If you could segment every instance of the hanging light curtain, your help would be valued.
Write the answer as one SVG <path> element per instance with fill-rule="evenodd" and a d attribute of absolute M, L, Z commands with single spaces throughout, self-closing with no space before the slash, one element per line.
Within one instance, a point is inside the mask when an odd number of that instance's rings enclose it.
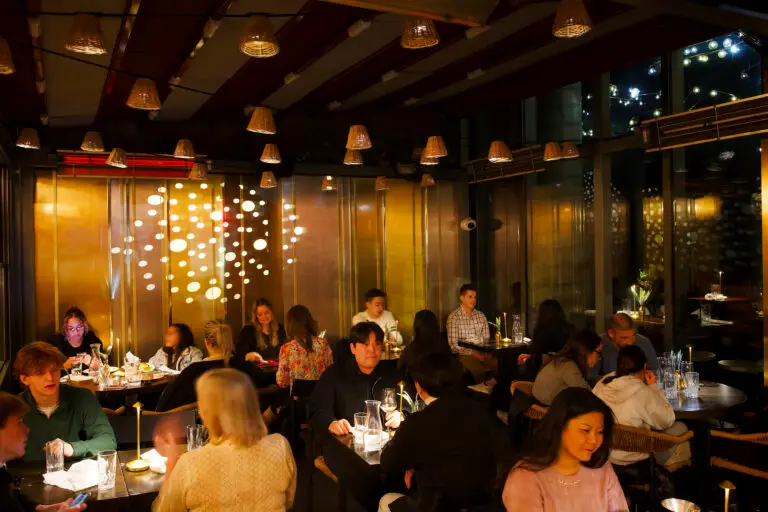
<path fill-rule="evenodd" d="M 106 161 L 106 164 L 114 167 L 123 168 L 128 168 L 126 154 L 124 150 L 119 148 L 115 148 L 111 150 L 111 151 Z"/>
<path fill-rule="evenodd" d="M 561 0 L 554 21 L 552 32 L 555 37 L 562 38 L 576 38 L 584 35 L 592 29 L 592 22 L 582 0 Z"/>
<path fill-rule="evenodd" d="M 388 184 L 388 178 L 384 176 L 379 176 L 376 178 L 375 185 L 375 190 L 378 191 L 385 191 L 389 189 Z"/>
<path fill-rule="evenodd" d="M 65 48 L 69 51 L 91 55 L 102 55 L 108 53 L 105 47 L 104 36 L 99 19 L 96 15 L 80 13 L 75 16 L 69 35 L 65 42 Z"/>
<path fill-rule="evenodd" d="M 16 142 L 16 146 L 27 149 L 40 149 L 40 142 L 38 134 L 36 130 L 32 128 L 23 128 Z"/>
<path fill-rule="evenodd" d="M 250 57 L 263 58 L 273 57 L 279 53 L 279 45 L 275 37 L 273 28 L 268 18 L 260 15 L 256 15 L 251 17 L 248 25 L 244 34 L 240 39 L 239 46 L 241 52 Z"/>
<path fill-rule="evenodd" d="M 247 131 L 269 135 L 274 135 L 277 133 L 275 123 L 271 109 L 264 107 L 256 107 L 254 110 L 247 128 Z"/>
<path fill-rule="evenodd" d="M 334 180 L 333 176 L 328 175 L 323 178 L 323 180 L 321 186 L 321 190 L 324 191 L 331 191 L 336 190 L 335 180 Z"/>
<path fill-rule="evenodd" d="M 180 139 L 177 143 L 174 153 L 174 158 L 185 159 L 194 159 L 196 155 L 193 145 L 190 140 L 186 139 Z"/>
<path fill-rule="evenodd" d="M 560 160 L 562 157 L 562 152 L 560 147 L 557 142 L 549 142 L 545 144 L 543 160 L 548 162 L 553 161 Z"/>
<path fill-rule="evenodd" d="M 434 179 L 430 173 L 425 173 L 422 175 L 421 184 L 420 182 L 421 187 L 428 187 L 435 186 L 436 183 Z"/>
<path fill-rule="evenodd" d="M 194 180 L 203 180 L 207 178 L 208 174 L 208 169 L 206 164 L 202 162 L 194 162 L 193 166 L 188 175 L 188 178 Z"/>
<path fill-rule="evenodd" d="M 276 188 L 277 184 L 275 177 L 272 171 L 264 171 L 262 174 L 260 184 L 260 188 Z"/>
<path fill-rule="evenodd" d="M 87 132 L 81 145 L 81 150 L 88 152 L 104 152 L 104 146 L 99 133 L 100 132 L 92 131 Z"/>
<path fill-rule="evenodd" d="M 440 136 L 429 136 L 427 143 L 422 156 L 426 155 L 427 158 L 441 158 L 447 156 L 448 152 L 442 137 Z"/>
<path fill-rule="evenodd" d="M 513 159 L 511 151 L 507 145 L 502 141 L 492 141 L 489 152 L 488 157 L 489 162 L 494 163 L 502 163 L 511 162 Z"/>
<path fill-rule="evenodd" d="M 349 131 L 346 149 L 353 150 L 364 150 L 372 148 L 372 143 L 365 126 L 363 125 L 351 125 Z"/>
<path fill-rule="evenodd" d="M 277 164 L 281 163 L 281 157 L 278 148 L 276 144 L 269 143 L 265 145 L 261 158 L 260 157 L 261 162 L 272 164 Z"/>
<path fill-rule="evenodd" d="M 156 85 L 154 80 L 143 78 L 137 78 L 134 83 L 126 103 L 128 107 L 141 110 L 160 110 L 161 105 Z"/>
<path fill-rule="evenodd" d="M 5 75 L 12 74 L 16 71 L 9 45 L 6 39 L 0 36 L 0 73 Z"/>
<path fill-rule="evenodd" d="M 580 154 L 578 147 L 572 142 L 564 142 L 561 149 L 562 159 L 570 159 L 579 158 Z"/>
<path fill-rule="evenodd" d="M 347 150 L 344 159 L 344 165 L 363 165 L 363 160 L 361 152 L 358 150 Z"/>
<path fill-rule="evenodd" d="M 427 19 L 422 19 L 410 18 L 406 19 L 404 28 L 401 39 L 401 47 L 408 49 L 420 49 L 434 46 L 440 43 L 440 39 L 433 20 Z"/>

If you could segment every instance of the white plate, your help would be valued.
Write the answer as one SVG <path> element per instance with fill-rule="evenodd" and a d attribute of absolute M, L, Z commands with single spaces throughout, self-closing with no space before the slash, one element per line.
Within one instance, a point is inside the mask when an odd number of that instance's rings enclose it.
<path fill-rule="evenodd" d="M 70 381 L 75 382 L 79 382 L 92 381 L 92 377 L 83 375 L 79 376 L 75 376 L 71 375 L 69 377 Z"/>

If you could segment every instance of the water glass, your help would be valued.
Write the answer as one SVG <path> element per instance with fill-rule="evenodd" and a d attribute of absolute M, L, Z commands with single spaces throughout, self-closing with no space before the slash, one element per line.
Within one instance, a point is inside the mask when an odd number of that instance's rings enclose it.
<path fill-rule="evenodd" d="M 117 452 L 114 450 L 107 450 L 98 452 L 97 457 L 99 481 L 98 486 L 99 491 L 114 489 L 117 467 Z"/>
<path fill-rule="evenodd" d="M 711 304 L 705 304 L 701 306 L 701 321 L 708 321 L 712 319 L 711 312 L 712 308 Z"/>
<path fill-rule="evenodd" d="M 366 452 L 375 452 L 381 450 L 381 430 L 377 429 L 367 429 L 364 434 L 364 448 Z"/>
<path fill-rule="evenodd" d="M 46 473 L 52 473 L 50 472 L 60 471 L 64 469 L 63 441 L 48 441 L 45 446 L 46 456 Z"/>
<path fill-rule="evenodd" d="M 70 376 L 72 377 L 80 378 L 83 374 L 81 365 L 75 365 L 71 367 Z"/>
<path fill-rule="evenodd" d="M 668 400 L 673 400 L 677 398 L 678 391 L 677 388 L 677 381 L 675 372 L 671 370 L 665 370 L 664 375 L 664 387 L 665 395 Z"/>
<path fill-rule="evenodd" d="M 126 379 L 129 383 L 133 383 L 140 382 L 141 376 L 138 365 L 137 363 L 126 363 L 124 368 Z"/>
<path fill-rule="evenodd" d="M 686 386 L 684 391 L 686 398 L 699 398 L 699 392 L 700 378 L 699 373 L 695 372 L 688 372 L 684 373 L 685 383 Z"/>
<path fill-rule="evenodd" d="M 190 452 L 198 449 L 203 446 L 203 439 L 204 427 L 201 425 L 189 425 L 186 427 L 187 443 L 187 451 Z"/>
<path fill-rule="evenodd" d="M 354 426 L 353 431 L 354 441 L 357 445 L 363 443 L 365 431 L 368 429 L 369 417 L 367 413 L 354 413 Z"/>

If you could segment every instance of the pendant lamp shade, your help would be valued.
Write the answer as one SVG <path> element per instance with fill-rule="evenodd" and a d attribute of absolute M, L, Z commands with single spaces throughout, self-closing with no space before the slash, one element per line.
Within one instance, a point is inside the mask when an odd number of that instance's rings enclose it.
<path fill-rule="evenodd" d="M 276 188 L 277 184 L 275 176 L 272 171 L 264 171 L 261 177 L 260 188 Z"/>
<path fill-rule="evenodd" d="M 265 145 L 262 155 L 260 159 L 262 163 L 277 164 L 281 163 L 281 159 L 280 154 L 278 148 L 276 144 L 269 143 Z"/>
<path fill-rule="evenodd" d="M 328 175 L 323 178 L 323 180 L 321 186 L 321 190 L 324 191 L 331 191 L 336 190 L 335 180 L 334 180 L 333 176 Z"/>
<path fill-rule="evenodd" d="M 240 39 L 239 47 L 241 52 L 250 57 L 263 58 L 273 57 L 279 53 L 279 45 L 275 37 L 273 28 L 268 18 L 260 15 L 255 15 L 250 18 L 249 23 L 244 34 Z"/>
<path fill-rule="evenodd" d="M 363 165 L 363 160 L 361 152 L 358 150 L 347 150 L 344 159 L 344 165 Z"/>
<path fill-rule="evenodd" d="M 87 132 L 81 145 L 81 150 L 88 152 L 104 152 L 104 146 L 99 133 L 100 132 L 92 131 Z"/>
<path fill-rule="evenodd" d="M 128 168 L 126 154 L 124 150 L 119 148 L 115 148 L 111 150 L 111 151 L 106 161 L 106 164 L 114 167 L 123 168 Z"/>
<path fill-rule="evenodd" d="M 555 37 L 562 38 L 576 38 L 584 35 L 592 29 L 592 22 L 582 0 L 561 0 L 560 4 L 557 10 L 552 32 Z"/>
<path fill-rule="evenodd" d="M 388 184 L 388 178 L 384 176 L 379 176 L 376 178 L 375 185 L 375 190 L 378 191 L 385 191 L 389 189 Z"/>
<path fill-rule="evenodd" d="M 365 126 L 363 125 L 354 125 L 350 126 L 346 148 L 350 150 L 364 150 L 372 148 L 372 143 Z"/>
<path fill-rule="evenodd" d="M 180 139 L 177 144 L 174 153 L 174 158 L 185 159 L 194 159 L 196 155 L 194 148 L 190 140 L 186 139 Z"/>
<path fill-rule="evenodd" d="M 202 162 L 194 162 L 193 166 L 188 175 L 188 178 L 194 180 L 203 180 L 207 178 L 208 174 L 208 169 L 206 164 Z"/>
<path fill-rule="evenodd" d="M 426 156 L 425 152 L 422 152 L 422 154 L 420 158 L 420 164 L 423 166 L 434 166 L 439 164 L 439 159 L 435 157 L 430 157 Z"/>
<path fill-rule="evenodd" d="M 578 147 L 572 142 L 564 142 L 561 149 L 562 159 L 570 159 L 579 158 L 580 154 Z"/>
<path fill-rule="evenodd" d="M 439 44 L 440 40 L 437 30 L 433 21 L 429 19 L 424 19 L 410 18 L 406 19 L 404 29 L 401 38 L 401 47 L 408 49 L 419 49 L 431 47 Z"/>
<path fill-rule="evenodd" d="M 69 35 L 65 42 L 65 49 L 73 52 L 91 55 L 103 55 L 107 53 L 104 41 L 104 35 L 100 24 L 100 20 L 96 15 L 80 13 L 75 16 Z"/>
<path fill-rule="evenodd" d="M 430 173 L 425 173 L 422 175 L 421 184 L 420 182 L 421 187 L 428 187 L 435 186 L 436 183 L 434 179 Z"/>
<path fill-rule="evenodd" d="M 489 152 L 488 157 L 489 162 L 494 163 L 502 163 L 511 162 L 513 159 L 512 154 L 508 146 L 502 141 L 492 141 Z"/>
<path fill-rule="evenodd" d="M 134 83 L 126 103 L 128 107 L 141 110 L 160 110 L 161 105 L 156 85 L 153 79 L 141 78 L 137 78 Z"/>
<path fill-rule="evenodd" d="M 428 139 L 427 144 L 422 155 L 426 155 L 427 158 L 439 158 L 447 156 L 448 152 L 442 137 L 440 136 L 430 136 Z"/>
<path fill-rule="evenodd" d="M 0 74 L 13 74 L 16 70 L 13 61 L 12 54 L 8 43 L 6 39 L 0 36 Z"/>
<path fill-rule="evenodd" d="M 271 109 L 264 107 L 256 107 L 254 110 L 247 128 L 247 131 L 257 133 L 269 135 L 274 135 L 277 133 L 274 118 Z"/>
<path fill-rule="evenodd" d="M 548 162 L 553 161 L 560 160 L 562 157 L 562 152 L 560 147 L 557 142 L 549 142 L 545 144 L 543 160 Z"/>
<path fill-rule="evenodd" d="M 38 134 L 36 130 L 32 128 L 23 128 L 16 142 L 16 146 L 27 149 L 40 149 L 40 142 Z"/>

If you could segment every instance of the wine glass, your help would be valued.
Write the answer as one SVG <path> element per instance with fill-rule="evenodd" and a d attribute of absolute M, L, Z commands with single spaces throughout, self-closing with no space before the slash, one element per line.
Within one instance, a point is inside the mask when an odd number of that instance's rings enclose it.
<path fill-rule="evenodd" d="M 381 403 L 381 409 L 385 412 L 385 416 L 390 413 L 394 412 L 397 408 L 396 396 L 396 392 L 394 388 L 385 388 L 383 391 Z M 388 431 L 392 429 L 387 428 Z"/>

